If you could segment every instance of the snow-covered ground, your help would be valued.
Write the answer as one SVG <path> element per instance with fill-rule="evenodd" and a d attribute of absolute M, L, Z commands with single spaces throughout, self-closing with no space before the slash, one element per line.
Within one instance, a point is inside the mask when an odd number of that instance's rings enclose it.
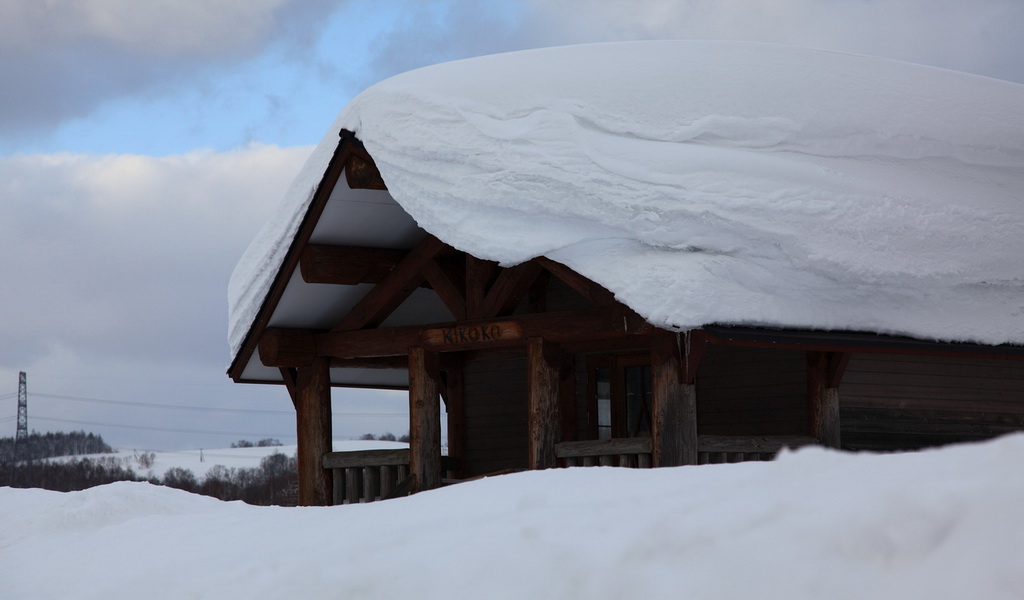
<path fill-rule="evenodd" d="M 494 477 L 387 502 L 326 508 L 257 507 L 225 502 L 142 483 L 119 483 L 72 493 L 0 488 L 0 595 L 5 598 L 60 599 L 196 598 L 239 599 L 417 598 L 558 599 L 652 598 L 862 599 L 1024 599 L 1024 471 L 1024 433 L 984 443 L 897 455 L 846 454 L 812 447 L 785 454 L 773 462 L 645 470 L 582 467 Z"/>

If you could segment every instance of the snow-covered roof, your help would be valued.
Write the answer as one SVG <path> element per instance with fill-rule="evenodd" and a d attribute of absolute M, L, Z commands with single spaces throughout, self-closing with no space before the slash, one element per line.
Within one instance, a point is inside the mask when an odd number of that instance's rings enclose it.
<path fill-rule="evenodd" d="M 713 323 L 873 332 L 990 344 L 1024 342 L 1024 85 L 871 57 L 753 43 L 669 41 L 585 45 L 501 54 L 436 65 L 396 76 L 367 89 L 344 109 L 296 181 L 278 214 L 247 251 L 232 277 L 230 345 L 235 355 L 248 331 L 344 129 L 354 131 L 376 163 L 389 190 L 381 193 L 423 229 L 460 250 L 509 265 L 543 255 L 562 263 L 614 292 L 617 298 L 657 326 L 681 330 Z M 393 224 L 366 219 L 357 223 L 359 232 L 384 235 Z"/>

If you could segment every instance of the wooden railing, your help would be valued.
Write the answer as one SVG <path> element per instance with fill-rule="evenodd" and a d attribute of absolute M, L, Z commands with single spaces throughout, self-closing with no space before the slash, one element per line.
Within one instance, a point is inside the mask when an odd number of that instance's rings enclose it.
<path fill-rule="evenodd" d="M 409 449 L 370 450 L 326 453 L 323 458 L 323 468 L 334 470 L 334 486 L 333 499 L 335 505 L 375 501 L 404 495 L 408 493 L 411 482 L 409 478 Z"/>
<path fill-rule="evenodd" d="M 555 445 L 555 454 L 558 465 L 563 467 L 576 466 L 613 466 L 639 468 L 651 468 L 651 460 L 652 444 L 650 438 L 619 438 L 607 440 L 564 442 Z"/>
<path fill-rule="evenodd" d="M 334 505 L 368 502 L 406 495 L 412 483 L 409 473 L 409 449 L 390 449 L 327 453 L 323 458 L 323 468 L 334 469 Z M 604 440 L 564 442 L 555 445 L 556 460 L 559 466 L 611 466 L 649 469 L 652 465 L 652 440 L 646 437 Z M 710 464 L 770 460 L 784 447 L 790 448 L 819 443 L 815 438 L 807 436 L 726 436 L 702 435 L 698 438 L 698 464 Z"/>
<path fill-rule="evenodd" d="M 784 448 L 792 448 L 819 443 L 816 438 L 808 436 L 730 436 L 700 435 L 698 439 L 698 464 L 714 464 L 772 460 L 779 451 Z"/>
<path fill-rule="evenodd" d="M 555 445 L 555 453 L 559 466 L 617 466 L 639 468 L 651 468 L 652 443 L 650 438 L 623 438 L 610 440 L 566 442 Z M 783 448 L 794 448 L 819 442 L 815 438 L 808 436 L 728 436 L 700 435 L 698 439 L 698 464 L 734 463 L 738 462 L 771 460 Z"/>

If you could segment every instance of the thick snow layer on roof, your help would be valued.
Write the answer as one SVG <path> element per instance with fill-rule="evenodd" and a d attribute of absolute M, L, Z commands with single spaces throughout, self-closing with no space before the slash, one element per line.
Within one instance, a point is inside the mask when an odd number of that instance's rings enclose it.
<path fill-rule="evenodd" d="M 1024 86 L 950 71 L 873 58 L 763 44 L 669 41 L 588 45 L 509 53 L 437 65 L 396 76 L 366 90 L 345 108 L 335 125 L 355 131 L 375 160 L 392 195 L 423 228 L 461 250 L 509 265 L 545 254 L 601 284 L 655 325 L 679 330 L 712 323 L 868 331 L 987 343 L 1024 343 Z"/>

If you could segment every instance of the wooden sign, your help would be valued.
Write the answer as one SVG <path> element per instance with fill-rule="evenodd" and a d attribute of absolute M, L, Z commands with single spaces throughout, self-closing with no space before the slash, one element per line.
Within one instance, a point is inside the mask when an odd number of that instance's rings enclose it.
<path fill-rule="evenodd" d="M 422 340 L 425 345 L 432 346 L 467 346 L 522 339 L 522 329 L 520 324 L 514 321 L 504 321 L 424 330 L 422 334 Z"/>

